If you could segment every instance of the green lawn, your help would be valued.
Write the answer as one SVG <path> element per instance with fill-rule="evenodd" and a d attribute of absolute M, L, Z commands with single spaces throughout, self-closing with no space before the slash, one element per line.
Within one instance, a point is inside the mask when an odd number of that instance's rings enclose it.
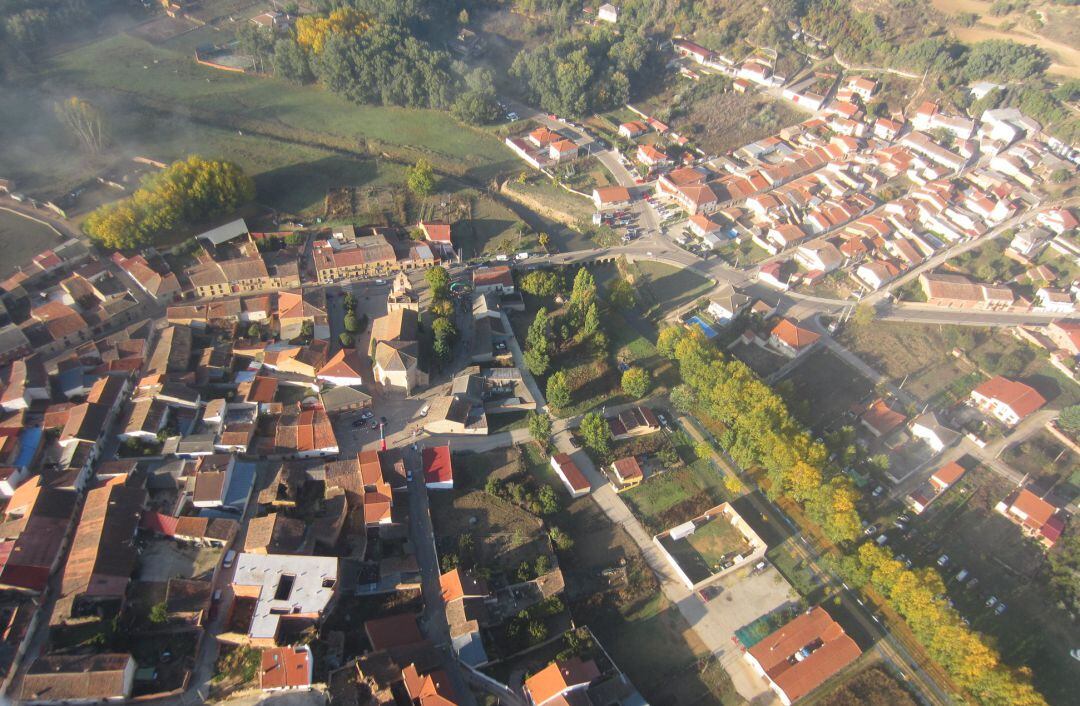
<path fill-rule="evenodd" d="M 720 472 L 714 468 L 708 460 L 697 460 L 690 464 L 649 478 L 640 485 L 624 492 L 622 496 L 636 516 L 651 534 L 659 533 L 699 515 L 703 512 L 727 499 Z"/>
<path fill-rule="evenodd" d="M 0 268 L 0 276 L 5 277 L 12 273 L 16 266 L 25 265 L 35 255 L 47 247 L 61 243 L 61 239 L 51 228 L 12 212 L 0 209 L 0 245 L 3 249 L 4 256 Z"/>

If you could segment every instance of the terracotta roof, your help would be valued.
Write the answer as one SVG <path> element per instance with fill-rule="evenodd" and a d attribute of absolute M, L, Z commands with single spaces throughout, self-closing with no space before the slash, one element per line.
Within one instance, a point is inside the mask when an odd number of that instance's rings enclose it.
<path fill-rule="evenodd" d="M 600 676 L 600 672 L 593 660 L 585 661 L 576 656 L 564 661 L 555 660 L 525 681 L 524 688 L 534 704 L 541 705 L 558 696 L 572 687 L 587 685 Z"/>
<path fill-rule="evenodd" d="M 620 478 L 626 480 L 643 477 L 643 472 L 635 457 L 630 456 L 615 461 L 613 465 Z"/>
<path fill-rule="evenodd" d="M 310 675 L 312 668 L 310 649 L 305 646 L 286 646 L 263 649 L 261 658 L 260 671 L 260 685 L 263 690 L 305 687 L 311 685 Z"/>
<path fill-rule="evenodd" d="M 774 327 L 770 333 L 771 336 L 775 336 L 781 341 L 796 350 L 801 350 L 813 344 L 819 340 L 820 335 L 806 329 L 800 327 L 788 319 L 781 319 L 779 323 Z"/>
<path fill-rule="evenodd" d="M 468 597 L 487 596 L 489 591 L 486 582 L 482 579 L 478 579 L 460 569 L 456 568 L 440 576 L 441 595 L 444 602 L 448 603 L 461 598 Z"/>
<path fill-rule="evenodd" d="M 880 435 L 887 434 L 904 423 L 906 419 L 905 415 L 892 409 L 884 399 L 879 398 L 873 402 L 862 416 L 861 421 L 871 427 Z"/>
<path fill-rule="evenodd" d="M 411 309 L 398 309 L 374 320 L 372 327 L 371 339 L 377 341 L 410 341 L 417 340 L 418 313 Z"/>
<path fill-rule="evenodd" d="M 75 439 L 96 442 L 103 430 L 109 409 L 102 404 L 84 403 L 74 407 L 70 410 L 68 419 L 61 434 L 61 440 Z"/>
<path fill-rule="evenodd" d="M 353 348 L 342 348 L 318 371 L 318 377 L 360 378 L 364 365 L 360 354 Z"/>
<path fill-rule="evenodd" d="M 1027 517 L 1026 523 L 1037 529 L 1046 524 L 1056 512 L 1058 508 L 1025 488 L 1019 491 L 1011 507 L 1024 513 Z"/>
<path fill-rule="evenodd" d="M 129 654 L 112 653 L 106 654 L 50 656 L 40 657 L 33 663 L 24 678 L 19 698 L 25 701 L 43 700 L 50 702 L 77 701 L 92 701 L 120 699 L 130 696 L 125 683 L 125 670 L 132 658 Z"/>
<path fill-rule="evenodd" d="M 941 485 L 946 487 L 952 485 L 960 479 L 966 471 L 964 467 L 954 461 L 947 464 L 936 471 L 932 475 L 932 479 Z"/>
<path fill-rule="evenodd" d="M 451 225 L 447 223 L 437 222 L 425 222 L 421 221 L 419 225 L 420 229 L 424 232 L 426 238 L 431 241 L 441 242 L 452 243 L 451 232 Z"/>
<path fill-rule="evenodd" d="M 423 641 L 417 622 L 417 615 L 413 613 L 403 613 L 369 620 L 364 623 L 364 629 L 373 650 L 389 649 L 413 645 Z"/>
<path fill-rule="evenodd" d="M 977 394 L 987 398 L 995 400 L 1009 407 L 1018 416 L 1022 419 L 1039 409 L 1046 404 L 1046 400 L 1033 388 L 1023 383 L 1010 380 L 1002 376 L 996 376 L 976 387 L 972 394 Z"/>
<path fill-rule="evenodd" d="M 568 454 L 564 453 L 558 453 L 552 459 L 557 463 L 562 474 L 575 491 L 591 489 L 590 484 L 584 475 Z"/>
<path fill-rule="evenodd" d="M 275 398 L 279 381 L 276 378 L 267 376 L 255 376 L 253 380 L 241 383 L 238 387 L 238 394 L 245 401 L 251 403 L 271 403 Z"/>
<path fill-rule="evenodd" d="M 473 286 L 476 287 L 498 285 L 509 288 L 513 286 L 513 279 L 510 268 L 504 265 L 499 266 L 481 267 L 473 271 Z"/>
<path fill-rule="evenodd" d="M 748 651 L 770 678 L 785 694 L 790 701 L 794 701 L 811 692 L 831 676 L 858 658 L 861 652 L 856 644 L 822 607 L 816 607 L 791 621 L 753 646 Z M 799 659 L 796 654 L 802 654 L 805 649 L 809 654 Z"/>
<path fill-rule="evenodd" d="M 595 188 L 594 191 L 601 204 L 618 203 L 630 201 L 631 198 L 629 190 L 625 187 L 613 186 L 603 187 Z"/>
<path fill-rule="evenodd" d="M 261 549 L 270 554 L 288 554 L 301 553 L 306 531 L 306 525 L 301 519 L 289 518 L 280 513 L 272 513 L 263 517 L 255 518 L 249 522 L 244 544 L 244 552 L 253 552 Z"/>
<path fill-rule="evenodd" d="M 448 445 L 424 448 L 422 454 L 422 466 L 426 483 L 453 482 L 453 473 L 450 449 Z"/>

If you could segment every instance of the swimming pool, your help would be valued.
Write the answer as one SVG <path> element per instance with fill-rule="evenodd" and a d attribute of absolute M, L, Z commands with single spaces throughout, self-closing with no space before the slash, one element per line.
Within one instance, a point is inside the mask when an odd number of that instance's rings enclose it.
<path fill-rule="evenodd" d="M 709 324 L 696 315 L 689 318 L 688 322 L 698 327 L 707 338 L 710 339 L 715 338 L 718 334 Z"/>

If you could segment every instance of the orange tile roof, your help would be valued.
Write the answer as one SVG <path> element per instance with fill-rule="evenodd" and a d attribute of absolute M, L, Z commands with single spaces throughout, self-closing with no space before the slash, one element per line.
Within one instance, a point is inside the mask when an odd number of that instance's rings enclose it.
<path fill-rule="evenodd" d="M 263 690 L 274 689 L 306 687 L 310 685 L 311 657 L 309 649 L 305 647 L 287 646 L 263 649 L 261 658 L 260 685 Z"/>
<path fill-rule="evenodd" d="M 424 448 L 422 454 L 422 464 L 426 483 L 453 482 L 453 473 L 450 449 L 448 445 L 441 446 Z"/>
<path fill-rule="evenodd" d="M 599 677 L 600 673 L 594 661 L 584 661 L 577 657 L 573 657 L 569 660 L 561 661 L 557 660 L 552 662 L 546 667 L 527 679 L 524 686 L 533 703 L 538 705 L 543 704 L 574 687 L 588 684 Z"/>
<path fill-rule="evenodd" d="M 456 568 L 440 576 L 441 595 L 444 602 L 449 603 L 460 598 L 482 596 L 488 596 L 488 587 L 485 581 L 475 578 L 460 569 Z"/>
<path fill-rule="evenodd" d="M 932 476 L 932 480 L 945 487 L 950 486 L 959 480 L 966 472 L 964 468 L 954 461 L 947 464 L 936 471 Z"/>
<path fill-rule="evenodd" d="M 613 465 L 620 478 L 627 480 L 643 477 L 643 472 L 635 457 L 630 456 L 615 461 Z"/>
<path fill-rule="evenodd" d="M 994 400 L 1006 405 L 1022 419 L 1039 409 L 1046 404 L 1046 400 L 1033 388 L 1021 382 L 1010 380 L 1002 376 L 996 376 L 976 387 L 973 393 Z"/>
<path fill-rule="evenodd" d="M 1011 507 L 1022 512 L 1027 516 L 1026 523 L 1038 528 L 1047 523 L 1058 510 L 1055 506 L 1026 489 L 1020 490 Z"/>
<path fill-rule="evenodd" d="M 806 329 L 800 327 L 788 319 L 783 319 L 771 330 L 770 335 L 775 336 L 781 341 L 796 350 L 801 350 L 815 343 L 820 337 L 820 335 Z"/>
<path fill-rule="evenodd" d="M 882 435 L 887 434 L 904 423 L 906 419 L 905 415 L 892 409 L 884 399 L 879 398 L 873 402 L 862 416 L 861 420 Z"/>

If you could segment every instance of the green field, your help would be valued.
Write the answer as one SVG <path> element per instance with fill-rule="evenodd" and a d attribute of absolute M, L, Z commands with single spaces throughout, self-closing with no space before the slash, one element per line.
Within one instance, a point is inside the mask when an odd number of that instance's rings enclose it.
<path fill-rule="evenodd" d="M 235 160 L 258 179 L 261 200 L 286 211 L 314 213 L 327 184 L 354 184 L 401 178 L 393 162 L 408 163 L 424 156 L 445 172 L 482 184 L 517 165 L 495 132 L 460 125 L 444 112 L 353 104 L 318 87 L 299 87 L 277 80 L 223 72 L 195 64 L 187 46 L 155 46 L 135 37 L 116 35 L 57 56 L 43 66 L 33 87 L 0 95 L 0 118 L 13 129 L 9 137 L 21 147 L 0 156 L 0 169 L 30 189 L 55 196 L 121 158 L 142 154 L 166 161 L 194 152 Z M 112 140 L 112 153 L 92 158 L 76 155 L 52 115 L 52 101 L 74 94 L 89 100 L 103 111 Z"/>
<path fill-rule="evenodd" d="M 59 244 L 62 240 L 51 228 L 7 210 L 0 209 L 0 246 L 4 254 L 0 268 L 0 277 L 5 277 L 12 273 L 17 266 L 24 265 L 36 254 L 49 246 Z"/>

